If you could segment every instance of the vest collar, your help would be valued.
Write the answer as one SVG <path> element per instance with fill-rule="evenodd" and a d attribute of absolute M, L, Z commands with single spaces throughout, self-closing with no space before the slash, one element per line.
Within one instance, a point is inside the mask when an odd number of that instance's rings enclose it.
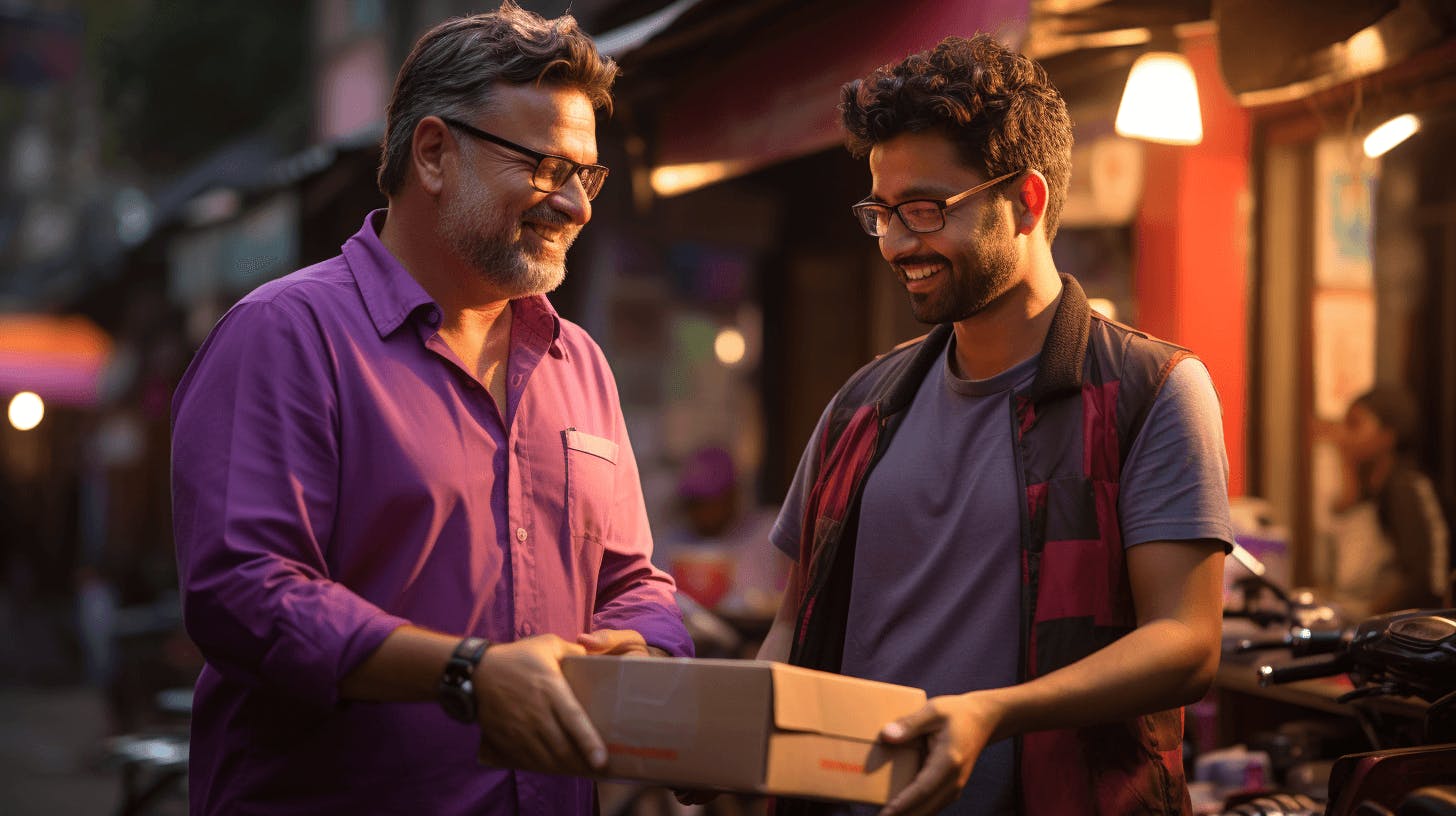
<path fill-rule="evenodd" d="M 1089 337 L 1091 313 L 1085 293 L 1073 277 L 1063 274 L 1061 278 L 1063 287 L 1061 298 L 1044 342 L 1037 374 L 1025 396 L 1034 401 L 1070 390 L 1080 390 L 1083 380 L 1083 369 Z"/>
<path fill-rule="evenodd" d="M 1090 328 L 1090 310 L 1085 293 L 1073 277 L 1062 273 L 1062 294 L 1044 342 L 1036 376 L 1025 395 L 1034 401 L 1066 391 L 1075 391 L 1081 388 Z M 937 363 L 953 329 L 953 323 L 939 324 L 908 351 L 909 357 L 877 402 L 881 417 L 896 413 L 908 407 L 930 367 Z"/>

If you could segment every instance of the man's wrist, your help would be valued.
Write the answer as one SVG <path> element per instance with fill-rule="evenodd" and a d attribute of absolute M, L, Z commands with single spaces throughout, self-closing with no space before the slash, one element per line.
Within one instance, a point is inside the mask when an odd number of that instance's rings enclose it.
<path fill-rule="evenodd" d="M 989 725 L 992 735 L 990 741 L 994 742 L 1014 736 L 1019 732 L 1013 722 L 1013 705 L 1009 697 L 1013 694 L 1016 686 L 1006 688 L 967 692 L 961 696 L 965 702 L 976 710 L 982 721 Z"/>
<path fill-rule="evenodd" d="M 474 723 L 478 716 L 474 679 L 475 670 L 491 643 L 484 638 L 466 637 L 457 644 L 445 666 L 438 687 L 439 701 L 448 716 L 462 723 Z"/>

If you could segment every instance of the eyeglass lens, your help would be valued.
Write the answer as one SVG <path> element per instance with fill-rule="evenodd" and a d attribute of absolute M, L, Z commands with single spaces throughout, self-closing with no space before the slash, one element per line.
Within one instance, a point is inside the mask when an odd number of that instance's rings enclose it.
<path fill-rule="evenodd" d="M 861 206 L 858 210 L 863 228 L 872 236 L 881 237 L 888 231 L 890 221 L 897 209 L 908 230 L 916 232 L 933 232 L 942 229 L 944 225 L 944 217 L 942 208 L 932 201 L 909 201 L 901 204 L 894 208 L 885 205 L 871 204 Z"/>
<path fill-rule="evenodd" d="M 594 198 L 600 191 L 608 174 L 606 168 L 587 165 L 577 165 L 565 159 L 552 156 L 547 156 L 540 159 L 533 177 L 533 185 L 542 192 L 555 192 L 568 183 L 573 172 L 579 176 L 588 199 Z"/>

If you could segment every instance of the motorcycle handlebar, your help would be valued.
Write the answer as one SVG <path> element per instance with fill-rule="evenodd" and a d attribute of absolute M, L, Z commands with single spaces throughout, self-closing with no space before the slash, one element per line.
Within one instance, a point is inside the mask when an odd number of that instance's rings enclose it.
<path fill-rule="evenodd" d="M 1345 631 L 1338 628 L 1326 629 L 1314 629 L 1302 627 L 1292 630 L 1289 638 L 1293 652 L 1298 655 L 1307 655 L 1329 653 L 1341 650 L 1347 642 L 1347 635 Z"/>
<path fill-rule="evenodd" d="M 1262 640 L 1246 639 L 1238 641 L 1234 649 L 1235 653 L 1245 653 L 1253 651 L 1284 648 L 1289 648 L 1294 656 L 1304 656 L 1329 653 L 1338 651 L 1344 646 L 1346 639 L 1345 633 L 1339 629 L 1312 629 L 1299 626 L 1280 638 Z"/>
<path fill-rule="evenodd" d="M 1258 670 L 1258 679 L 1260 687 L 1331 676 L 1345 673 L 1353 669 L 1353 663 L 1348 655 L 1340 655 L 1329 659 L 1285 666 L 1261 665 Z"/>
<path fill-rule="evenodd" d="M 1253 640 L 1249 639 L 1239 640 L 1234 650 L 1237 653 L 1244 653 L 1264 650 L 1285 648 L 1289 647 L 1290 643 L 1288 637 L 1274 640 Z"/>

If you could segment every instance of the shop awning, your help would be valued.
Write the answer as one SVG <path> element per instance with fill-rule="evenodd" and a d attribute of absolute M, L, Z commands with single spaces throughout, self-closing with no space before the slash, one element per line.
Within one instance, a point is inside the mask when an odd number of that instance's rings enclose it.
<path fill-rule="evenodd" d="M 663 8 L 610 31 L 605 32 L 594 37 L 597 48 L 605 55 L 619 59 L 666 31 L 684 14 L 699 4 L 702 0 L 676 0 Z"/>
<path fill-rule="evenodd" d="M 33 391 L 48 403 L 83 407 L 93 405 L 98 401 L 100 380 L 111 353 L 112 341 L 104 331 L 84 317 L 23 314 L 0 315 L 0 397 L 7 398 L 22 391 Z"/>
<path fill-rule="evenodd" d="M 1220 67 L 1226 82 L 1241 104 L 1251 107 L 1300 100 L 1325 89 L 1384 70 L 1449 38 L 1456 30 L 1456 16 L 1449 2 L 1434 0 L 1322 0 L 1318 3 L 1270 3 L 1265 0 L 1212 0 L 1212 15 L 1219 28 Z"/>
<path fill-rule="evenodd" d="M 673 195 L 830 147 L 842 141 L 837 110 L 841 85 L 879 66 L 932 46 L 947 36 L 989 32 L 1016 48 L 1020 46 L 1029 16 L 1029 0 L 988 0 L 948 3 L 941 0 L 906 0 L 888 7 L 882 2 L 848 2 L 806 21 L 788 21 L 765 32 L 762 38 L 744 42 L 713 69 L 683 80 L 661 105 L 652 186 L 659 195 Z"/>

